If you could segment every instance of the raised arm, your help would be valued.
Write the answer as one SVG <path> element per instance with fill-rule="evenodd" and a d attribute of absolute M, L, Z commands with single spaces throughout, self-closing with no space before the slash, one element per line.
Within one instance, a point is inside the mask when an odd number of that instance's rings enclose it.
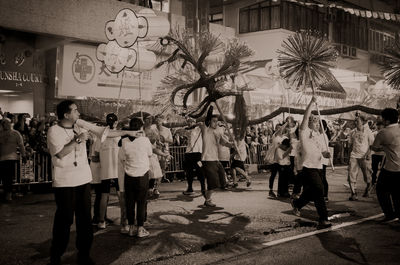
<path fill-rule="evenodd" d="M 305 112 L 300 128 L 300 130 L 304 130 L 309 127 L 308 126 L 310 115 L 311 117 L 312 106 L 316 101 L 316 100 L 315 96 L 313 96 L 310 101 L 305 111 Z"/>

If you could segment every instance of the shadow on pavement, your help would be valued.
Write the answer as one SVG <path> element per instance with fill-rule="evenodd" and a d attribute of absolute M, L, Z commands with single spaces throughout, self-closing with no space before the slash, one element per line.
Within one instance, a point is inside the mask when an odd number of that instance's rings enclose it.
<path fill-rule="evenodd" d="M 356 239 L 349 237 L 345 237 L 336 231 L 331 231 L 333 232 L 317 234 L 317 238 L 318 237 L 322 245 L 326 250 L 335 255 L 347 261 L 353 262 L 353 263 L 366 265 L 369 264 L 365 256 L 361 250 L 360 245 Z"/>

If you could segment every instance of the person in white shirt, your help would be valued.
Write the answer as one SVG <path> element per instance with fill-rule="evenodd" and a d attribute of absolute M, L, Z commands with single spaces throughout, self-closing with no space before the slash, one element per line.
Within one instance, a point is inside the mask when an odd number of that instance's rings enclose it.
<path fill-rule="evenodd" d="M 101 191 L 102 195 L 100 203 L 99 213 L 98 228 L 101 229 L 106 229 L 106 216 L 107 208 L 111 186 L 111 180 L 118 180 L 118 153 L 119 149 L 118 144 L 120 137 L 115 137 L 111 138 L 109 137 L 100 145 L 99 156 L 101 167 L 100 166 L 101 178 Z M 106 117 L 106 123 L 112 131 L 116 128 L 118 121 L 118 117 L 113 113 L 109 113 Z M 118 183 L 117 184 L 117 192 L 119 192 Z"/>
<path fill-rule="evenodd" d="M 62 256 L 66 249 L 69 240 L 70 228 L 75 214 L 77 231 L 76 244 L 78 251 L 78 264 L 94 264 L 89 255 L 90 250 L 93 238 L 93 233 L 91 225 L 91 204 L 90 183 L 92 180 L 91 171 L 88 162 L 86 148 L 86 141 L 88 138 L 88 132 L 83 127 L 96 132 L 99 137 L 107 136 L 114 137 L 129 134 L 135 135 L 137 132 L 119 131 L 108 132 L 107 128 L 99 127 L 78 119 L 80 114 L 75 103 L 70 100 L 64 100 L 57 105 L 57 115 L 60 123 L 49 128 L 47 136 L 47 142 L 52 161 L 54 194 L 57 207 L 54 219 L 53 232 L 50 254 L 50 264 L 60 264 Z"/>
<path fill-rule="evenodd" d="M 292 198 L 291 202 L 293 209 L 293 213 L 298 216 L 300 216 L 300 209 L 307 205 L 309 201 L 314 201 L 319 217 L 318 229 L 329 227 L 332 225 L 328 220 L 328 214 L 324 198 L 324 189 L 322 181 L 321 172 L 323 167 L 322 162 L 322 158 L 329 158 L 330 154 L 328 151 L 324 142 L 324 138 L 320 131 L 320 122 L 318 116 L 311 115 L 312 105 L 316 102 L 316 98 L 313 96 L 306 109 L 300 128 L 300 141 L 302 148 L 302 161 L 303 169 L 302 173 L 303 183 L 303 191 L 299 199 Z"/>
<path fill-rule="evenodd" d="M 239 173 L 245 177 L 246 179 L 246 185 L 248 188 L 251 184 L 251 181 L 249 176 L 246 171 L 244 164 L 244 162 L 246 159 L 247 155 L 246 144 L 244 138 L 244 134 L 242 138 L 238 135 L 236 135 L 235 138 L 236 145 L 238 148 L 239 153 L 238 154 L 235 150 L 234 154 L 233 159 L 231 166 L 231 169 L 233 182 L 233 186 L 235 189 L 238 185 L 237 180 L 237 173 Z"/>
<path fill-rule="evenodd" d="M 372 172 L 371 176 L 372 180 L 371 181 L 371 185 L 376 185 L 377 179 L 377 175 L 378 171 L 382 166 L 383 160 L 385 153 L 382 151 L 377 152 L 373 151 L 372 150 L 371 160 L 371 164 Z M 374 138 L 375 139 L 379 131 L 383 129 L 384 127 L 383 122 L 381 121 L 377 121 L 376 126 L 376 130 L 373 132 Z"/>
<path fill-rule="evenodd" d="M 188 133 L 188 145 L 185 152 L 184 157 L 184 168 L 186 176 L 187 182 L 187 189 L 182 193 L 185 195 L 194 195 L 193 186 L 193 181 L 195 175 L 197 178 L 200 182 L 201 186 L 201 192 L 204 197 L 205 191 L 205 181 L 203 172 L 199 164 L 201 160 L 202 148 L 202 139 L 201 130 L 199 127 L 195 127 L 195 120 L 190 118 L 188 120 L 188 126 L 186 130 Z"/>
<path fill-rule="evenodd" d="M 225 179 L 225 171 L 222 165 L 219 160 L 218 155 L 218 145 L 222 144 L 228 147 L 232 147 L 232 144 L 226 141 L 218 131 L 217 128 L 217 124 L 219 115 L 212 115 L 213 106 L 211 106 L 208 111 L 205 123 L 200 123 L 201 127 L 203 144 L 202 161 L 201 161 L 204 174 L 207 181 L 207 189 L 204 196 L 205 200 L 204 205 L 210 207 L 215 207 L 215 205 L 212 201 L 211 198 L 213 190 L 223 187 L 224 183 L 221 183 L 221 179 Z"/>
<path fill-rule="evenodd" d="M 153 153 L 151 144 L 149 138 L 142 136 L 134 137 L 123 138 L 120 150 L 119 151 L 119 160 L 123 167 L 125 175 L 124 180 L 124 186 L 126 202 L 127 215 L 129 226 L 129 236 L 147 237 L 150 233 L 143 227 L 146 216 L 147 200 L 147 196 L 149 184 L 149 180 L 150 158 Z M 130 122 L 130 130 L 140 130 L 143 126 L 143 121 L 139 118 L 132 118 Z M 135 226 L 135 213 L 136 217 L 137 229 Z"/>
<path fill-rule="evenodd" d="M 154 130 L 157 132 L 158 136 L 157 148 L 161 150 L 164 153 L 169 154 L 169 145 L 173 143 L 173 139 L 172 134 L 169 128 L 163 126 L 164 119 L 163 115 L 159 114 L 154 117 L 155 123 Z M 168 182 L 171 180 L 168 180 L 165 174 L 169 161 L 169 156 L 159 156 L 159 161 L 162 172 L 163 177 L 166 182 Z"/>
<path fill-rule="evenodd" d="M 277 161 L 279 165 L 279 169 L 278 190 L 278 196 L 281 197 L 285 197 L 289 198 L 290 196 L 288 189 L 289 179 L 291 175 L 291 172 L 293 172 L 291 168 L 290 154 L 292 150 L 292 148 L 290 144 L 290 140 L 288 138 L 284 138 L 276 151 L 276 155 Z"/>
<path fill-rule="evenodd" d="M 353 201 L 357 200 L 356 186 L 357 178 L 360 168 L 363 175 L 365 183 L 367 184 L 363 197 L 368 197 L 371 185 L 371 151 L 370 147 L 373 143 L 374 139 L 373 135 L 368 126 L 367 121 L 365 117 L 360 115 L 355 120 L 356 125 L 356 129 L 351 133 L 349 140 L 351 153 L 350 152 L 350 157 L 348 169 L 348 182 L 350 187 L 351 193 L 349 200 Z"/>
<path fill-rule="evenodd" d="M 271 167 L 271 174 L 269 180 L 269 195 L 272 199 L 277 197 L 273 190 L 273 186 L 275 179 L 276 176 L 279 171 L 279 165 L 276 158 L 276 151 L 283 140 L 283 139 L 288 138 L 287 137 L 284 132 L 285 132 L 288 125 L 288 123 L 286 123 L 282 125 L 278 124 L 276 126 L 276 130 L 272 138 L 272 143 L 270 147 L 271 151 L 273 154 L 273 164 L 269 167 Z"/>
<path fill-rule="evenodd" d="M 230 163 L 230 148 L 227 147 L 223 145 L 219 144 L 218 147 L 218 158 L 224 169 L 226 174 L 224 175 L 224 179 L 220 179 L 221 185 L 222 185 L 222 189 L 226 189 L 228 186 L 228 181 L 227 174 L 230 174 L 230 172 L 226 170 L 230 168 L 229 161 Z M 219 121 L 216 129 L 223 139 L 228 142 L 229 140 L 229 135 L 226 128 L 224 124 L 223 124 Z M 219 176 L 222 177 L 222 175 Z"/>
<path fill-rule="evenodd" d="M 400 138 L 400 126 L 398 123 L 398 119 L 399 115 L 397 109 L 387 108 L 383 110 L 381 114 L 385 128 L 378 132 L 371 148 L 375 152 L 384 151 L 386 158 L 377 181 L 376 192 L 380 206 L 385 216 L 382 221 L 386 222 L 390 222 L 400 218 Z"/>

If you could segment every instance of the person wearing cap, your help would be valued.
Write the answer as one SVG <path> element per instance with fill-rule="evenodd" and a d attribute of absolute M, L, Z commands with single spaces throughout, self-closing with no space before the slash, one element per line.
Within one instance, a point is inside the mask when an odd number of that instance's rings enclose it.
<path fill-rule="evenodd" d="M 376 190 L 377 197 L 382 210 L 385 216 L 382 221 L 387 222 L 391 222 L 399 218 L 400 218 L 400 194 L 399 190 L 400 184 L 400 128 L 398 121 L 399 114 L 396 109 L 386 108 L 381 113 L 381 114 L 385 128 L 379 131 L 371 147 L 372 151 L 384 151 L 386 157 L 377 181 Z"/>
<path fill-rule="evenodd" d="M 329 158 L 330 154 L 324 142 L 324 137 L 320 132 L 320 122 L 318 117 L 311 114 L 312 106 L 316 101 L 316 98 L 313 96 L 306 109 L 300 128 L 300 143 L 302 147 L 302 164 L 303 168 L 302 172 L 303 184 L 303 191 L 299 199 L 292 198 L 291 203 L 293 208 L 293 212 L 296 216 L 300 216 L 300 210 L 311 201 L 314 201 L 319 217 L 318 229 L 330 227 L 331 223 L 328 220 L 328 213 L 324 197 L 324 190 L 321 173 L 323 167 L 322 158 Z"/>
<path fill-rule="evenodd" d="M 374 139 L 373 135 L 367 124 L 367 119 L 362 115 L 358 115 L 355 120 L 356 128 L 350 135 L 349 139 L 350 149 L 351 150 L 349 163 L 348 170 L 348 183 L 350 187 L 351 193 L 349 200 L 353 201 L 358 200 L 357 195 L 356 189 L 357 177 L 360 169 L 361 170 L 366 186 L 363 197 L 368 197 L 370 192 L 371 184 L 371 151 L 370 147 L 373 143 Z"/>

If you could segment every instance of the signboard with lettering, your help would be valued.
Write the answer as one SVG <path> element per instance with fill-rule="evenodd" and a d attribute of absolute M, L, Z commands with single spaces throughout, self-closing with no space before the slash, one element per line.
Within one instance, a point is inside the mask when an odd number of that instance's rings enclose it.
<path fill-rule="evenodd" d="M 32 92 L 32 90 L 38 88 L 43 89 L 48 82 L 46 75 L 44 54 L 39 52 L 34 52 L 34 39 L 31 35 L 22 33 L 16 33 L 5 30 L 0 33 L 0 89 L 9 90 L 16 92 Z"/>
<path fill-rule="evenodd" d="M 104 62 L 99 61 L 96 57 L 96 46 L 80 44 L 69 44 L 62 47 L 61 55 L 59 59 L 60 63 L 57 71 L 58 85 L 56 96 L 61 97 L 65 96 L 88 97 L 93 97 L 109 99 L 118 99 L 122 81 L 121 99 L 126 99 L 150 101 L 158 85 L 165 74 L 165 68 L 155 69 L 140 73 L 126 70 L 116 74 L 111 73 L 106 67 Z"/>

